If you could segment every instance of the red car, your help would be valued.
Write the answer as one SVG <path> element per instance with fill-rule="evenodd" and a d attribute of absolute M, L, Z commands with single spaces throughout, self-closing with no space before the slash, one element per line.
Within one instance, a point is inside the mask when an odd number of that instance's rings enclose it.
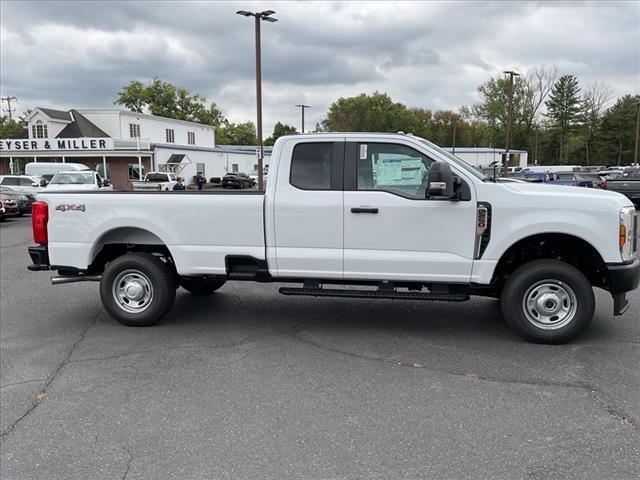
<path fill-rule="evenodd" d="M 19 210 L 18 206 L 16 202 L 11 195 L 3 194 L 5 193 L 0 193 L 0 202 L 2 205 L 4 211 L 1 213 L 3 221 L 5 217 L 15 216 L 19 214 Z"/>

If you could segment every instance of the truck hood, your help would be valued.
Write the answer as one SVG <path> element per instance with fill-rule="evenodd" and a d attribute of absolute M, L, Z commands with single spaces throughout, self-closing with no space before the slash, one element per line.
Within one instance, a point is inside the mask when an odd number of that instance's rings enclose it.
<path fill-rule="evenodd" d="M 48 191 L 54 191 L 77 192 L 98 190 L 98 186 L 94 184 L 50 184 L 39 193 L 45 193 Z"/>
<path fill-rule="evenodd" d="M 537 201 L 546 203 L 561 199 L 560 201 L 566 201 L 577 200 L 582 202 L 586 202 L 585 206 L 591 203 L 609 202 L 613 204 L 619 204 L 620 208 L 633 204 L 628 199 L 628 198 L 619 193 L 602 189 L 549 184 L 525 183 L 503 183 L 502 185 L 511 190 L 528 196 L 535 197 Z"/>

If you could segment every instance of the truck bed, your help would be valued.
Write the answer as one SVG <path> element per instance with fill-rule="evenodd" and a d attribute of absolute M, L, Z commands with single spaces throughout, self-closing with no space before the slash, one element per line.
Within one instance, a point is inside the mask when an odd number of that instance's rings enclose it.
<path fill-rule="evenodd" d="M 263 216 L 264 196 L 262 192 L 251 191 L 179 192 L 106 192 L 84 193 L 44 192 L 37 197 L 49 205 L 49 256 L 52 265 L 64 265 L 85 270 L 103 245 L 111 243 L 163 244 L 168 247 L 181 275 L 222 274 L 226 272 L 225 257 L 229 255 L 250 256 L 259 259 L 265 259 L 265 240 Z"/>

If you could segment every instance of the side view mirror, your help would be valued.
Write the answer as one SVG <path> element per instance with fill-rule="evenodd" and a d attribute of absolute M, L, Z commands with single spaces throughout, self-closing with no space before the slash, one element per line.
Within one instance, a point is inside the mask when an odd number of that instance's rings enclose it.
<path fill-rule="evenodd" d="M 454 188 L 454 177 L 450 167 L 446 162 L 436 162 L 432 164 L 428 173 L 428 181 L 426 193 L 426 198 L 441 199 L 453 199 L 455 195 Z"/>
<path fill-rule="evenodd" d="M 40 182 L 39 186 L 44 187 L 46 187 L 48 183 L 46 179 L 44 179 L 44 178 L 40 180 Z M 34 186 L 38 186 L 37 182 Z"/>
<path fill-rule="evenodd" d="M 102 183 L 103 188 L 104 187 L 106 187 L 110 186 L 110 183 L 108 179 L 104 179 Z"/>
<path fill-rule="evenodd" d="M 34 187 L 39 187 L 40 185 L 40 184 L 36 182 L 32 182 L 31 186 Z"/>

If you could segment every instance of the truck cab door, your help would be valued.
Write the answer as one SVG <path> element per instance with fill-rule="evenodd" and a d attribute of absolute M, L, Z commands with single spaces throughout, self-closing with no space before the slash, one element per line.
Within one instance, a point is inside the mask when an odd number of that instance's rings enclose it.
<path fill-rule="evenodd" d="M 372 142 L 364 141 L 347 143 L 345 160 L 344 227 L 344 279 L 361 279 L 461 283 L 469 283 L 473 264 L 476 227 L 476 212 L 475 189 L 470 184 L 471 200 L 464 201 L 425 199 L 428 172 L 434 160 L 403 139 Z"/>
<path fill-rule="evenodd" d="M 274 201 L 265 207 L 273 209 L 265 218 L 273 218 L 272 248 L 268 248 L 268 258 L 275 258 L 276 275 L 280 277 L 315 278 L 343 278 L 343 182 L 344 140 L 327 140 L 317 139 L 294 139 L 284 143 L 276 173 L 270 170 L 270 181 L 273 174 L 277 176 L 277 189 L 273 185 L 267 186 L 274 194 Z M 268 237 L 267 245 L 271 244 Z"/>

